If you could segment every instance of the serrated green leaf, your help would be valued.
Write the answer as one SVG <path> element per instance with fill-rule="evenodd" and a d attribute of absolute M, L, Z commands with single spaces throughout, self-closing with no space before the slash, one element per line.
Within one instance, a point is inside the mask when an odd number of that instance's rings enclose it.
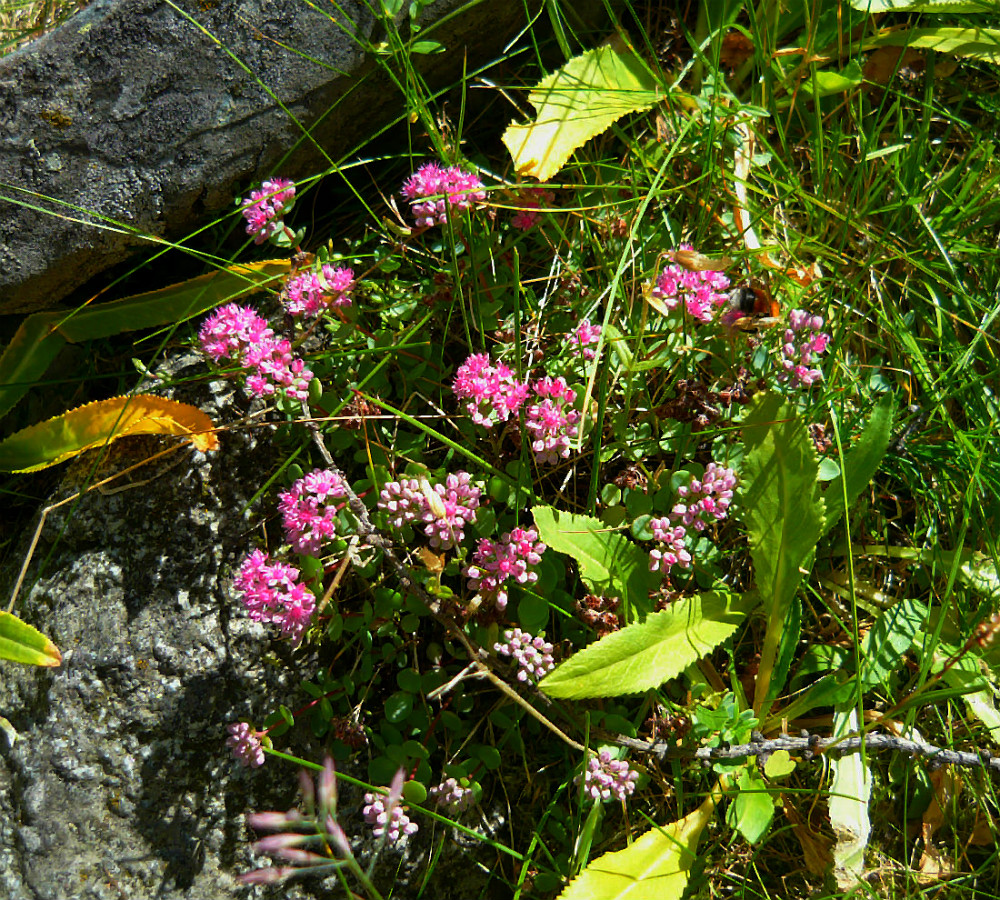
<path fill-rule="evenodd" d="M 927 606 L 919 600 L 907 599 L 899 602 L 879 615 L 862 643 L 862 663 L 860 680 L 863 691 L 882 683 L 899 669 L 902 657 L 911 647 L 916 636 L 922 632 L 927 615 Z"/>
<path fill-rule="evenodd" d="M 649 594 L 659 581 L 659 576 L 649 571 L 647 554 L 621 533 L 610 529 L 597 518 L 563 512 L 550 507 L 535 507 L 532 511 L 541 540 L 551 549 L 570 556 L 577 561 L 581 576 L 594 593 L 620 597 L 626 621 L 630 622 L 642 618 L 651 608 Z"/>
<path fill-rule="evenodd" d="M 864 40 L 862 48 L 866 50 L 881 46 L 897 46 L 932 50 L 943 53 L 995 63 L 1000 62 L 1000 30 L 984 28 L 969 28 L 939 27 L 937 28 L 919 28 L 884 31 Z"/>
<path fill-rule="evenodd" d="M 847 503 L 849 507 L 870 483 L 877 471 L 890 443 L 893 421 L 893 399 L 886 395 L 873 410 L 861 435 L 852 448 L 844 456 L 844 474 L 830 482 L 823 494 L 826 510 L 826 522 L 823 529 L 825 535 L 844 513 L 844 497 L 846 484 Z"/>
<path fill-rule="evenodd" d="M 859 11 L 872 15 L 890 12 L 908 12 L 966 14 L 997 12 L 1000 6 L 995 0 L 850 0 L 851 7 Z"/>
<path fill-rule="evenodd" d="M 51 640 L 32 626 L 8 612 L 0 612 L 0 659 L 5 659 L 20 663 L 46 667 L 53 667 L 61 665 L 62 657 L 60 652 Z"/>
<path fill-rule="evenodd" d="M 649 690 L 678 675 L 688 666 L 708 653 L 734 633 L 744 619 L 751 602 L 720 593 L 709 592 L 676 601 L 667 609 L 651 615 L 644 621 L 610 634 L 566 660 L 539 683 L 540 688 L 551 696 L 572 699 L 591 697 L 607 697 Z"/>
<path fill-rule="evenodd" d="M 690 868 L 696 857 L 697 846 L 701 835 L 715 808 L 718 797 L 714 794 L 706 799 L 697 810 L 680 820 L 662 827 L 654 827 L 623 850 L 605 854 L 595 860 L 559 895 L 558 900 L 680 900 L 687 886 Z"/>
<path fill-rule="evenodd" d="M 743 430 L 745 453 L 741 473 L 740 490 L 742 517 L 748 532 L 758 590 L 762 599 L 767 621 L 755 697 L 755 711 L 763 717 L 766 712 L 766 699 L 773 690 L 771 685 L 780 639 L 791 603 L 802 577 L 801 568 L 813 552 L 824 525 L 824 506 L 817 482 L 819 464 L 813 443 L 805 426 L 794 414 L 793 409 L 776 395 L 767 394 L 757 402 L 745 420 Z"/>

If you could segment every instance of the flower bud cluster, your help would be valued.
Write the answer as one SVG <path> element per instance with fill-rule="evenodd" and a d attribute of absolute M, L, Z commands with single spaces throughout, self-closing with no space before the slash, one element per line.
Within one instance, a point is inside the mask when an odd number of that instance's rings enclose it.
<path fill-rule="evenodd" d="M 810 368 L 815 356 L 825 353 L 830 340 L 830 335 L 822 332 L 823 318 L 797 309 L 789 314 L 789 328 L 785 330 L 783 337 L 781 365 L 784 372 L 778 378 L 783 381 L 788 381 L 791 387 L 810 386 L 822 377 L 822 372 L 817 368 Z"/>
<path fill-rule="evenodd" d="M 341 477 L 332 471 L 317 469 L 294 482 L 290 490 L 279 493 L 279 504 L 286 538 L 296 552 L 315 556 L 319 554 L 323 544 L 333 538 L 337 532 L 337 513 L 346 495 L 346 488 Z"/>
<path fill-rule="evenodd" d="M 500 535 L 500 540 L 495 542 L 487 538 L 481 539 L 473 556 L 471 565 L 465 568 L 463 574 L 469 579 L 468 588 L 477 592 L 483 601 L 493 601 L 497 610 L 505 610 L 508 600 L 508 593 L 505 584 L 510 578 L 522 585 L 537 581 L 538 576 L 530 567 L 537 566 L 547 546 L 538 540 L 538 532 L 533 529 L 514 528 L 511 532 Z"/>
<path fill-rule="evenodd" d="M 258 732 L 256 732 L 248 722 L 238 722 L 227 725 L 230 736 L 226 740 L 226 745 L 231 748 L 234 756 L 243 766 L 256 768 L 264 765 L 265 755 Z"/>
<path fill-rule="evenodd" d="M 429 162 L 420 167 L 404 184 L 400 194 L 409 201 L 418 226 L 429 227 L 446 224 L 449 216 L 456 218 L 460 213 L 485 200 L 486 195 L 482 181 L 478 177 L 455 166 L 445 168 L 434 162 Z"/>
<path fill-rule="evenodd" d="M 260 245 L 284 227 L 282 218 L 292 207 L 295 195 L 295 184 L 288 179 L 278 178 L 263 182 L 260 190 L 252 191 L 249 198 L 242 200 L 242 214 L 246 222 L 247 233 L 253 237 L 255 244 Z"/>
<path fill-rule="evenodd" d="M 464 528 L 467 523 L 475 522 L 481 494 L 480 488 L 473 484 L 470 473 L 462 471 L 447 476 L 444 482 L 432 485 L 425 479 L 408 479 L 387 483 L 379 494 L 378 507 L 390 513 L 389 523 L 398 529 L 411 522 L 422 522 L 432 548 L 446 550 L 455 546 L 464 539 Z"/>
<path fill-rule="evenodd" d="M 494 650 L 500 655 L 512 657 L 517 661 L 519 668 L 517 679 L 524 682 L 531 676 L 539 680 L 556 666 L 552 654 L 553 646 L 540 637 L 535 637 L 519 628 L 504 631 L 505 643 L 494 643 Z"/>
<path fill-rule="evenodd" d="M 678 496 L 685 501 L 675 505 L 670 514 L 671 520 L 693 528 L 697 531 L 703 531 L 712 520 L 721 520 L 726 518 L 732 500 L 736 477 L 732 469 L 710 462 L 702 479 L 692 479 L 689 485 L 678 487 Z"/>
<path fill-rule="evenodd" d="M 446 809 L 453 814 L 459 813 L 470 807 L 474 802 L 474 793 L 471 786 L 461 784 L 455 777 L 448 777 L 439 784 L 430 788 L 427 794 L 441 807 Z"/>
<path fill-rule="evenodd" d="M 525 426 L 533 438 L 531 445 L 538 463 L 555 465 L 561 457 L 569 457 L 571 440 L 578 436 L 578 427 L 581 417 L 580 412 L 571 408 L 577 393 L 569 388 L 564 378 L 545 377 L 534 384 L 533 388 L 538 400 L 527 407 Z"/>
<path fill-rule="evenodd" d="M 638 773 L 630 769 L 627 761 L 614 759 L 610 751 L 605 749 L 589 759 L 585 771 L 575 777 L 575 783 L 583 783 L 584 790 L 594 801 L 607 802 L 613 797 L 623 802 L 635 791 L 635 783 L 639 777 Z"/>
<path fill-rule="evenodd" d="M 392 802 L 384 794 L 366 793 L 363 814 L 365 822 L 373 826 L 373 834 L 376 839 L 385 836 L 389 844 L 394 844 L 405 835 L 412 835 L 418 831 L 418 825 L 409 819 L 402 804 L 398 802 Z"/>
<path fill-rule="evenodd" d="M 246 378 L 246 388 L 251 395 L 257 397 L 272 396 L 278 389 L 291 399 L 304 400 L 308 398 L 308 386 L 314 375 L 301 359 L 291 353 L 291 342 L 286 339 L 278 339 L 265 320 L 249 308 L 232 303 L 220 308 L 205 320 L 200 329 L 199 338 L 203 351 L 217 363 L 229 358 L 252 371 Z"/>

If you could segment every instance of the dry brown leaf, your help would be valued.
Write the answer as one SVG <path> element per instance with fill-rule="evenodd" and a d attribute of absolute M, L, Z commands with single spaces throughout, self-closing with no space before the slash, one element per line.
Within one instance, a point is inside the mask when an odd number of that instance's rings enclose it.
<path fill-rule="evenodd" d="M 783 794 L 781 798 L 785 814 L 791 823 L 794 833 L 802 848 L 806 867 L 812 875 L 822 876 L 829 870 L 833 862 L 831 848 L 833 842 L 831 838 L 818 832 L 812 830 L 802 818 L 794 806 Z"/>
<path fill-rule="evenodd" d="M 884 46 L 873 51 L 868 58 L 863 68 L 863 76 L 868 81 L 886 85 L 898 71 L 904 68 L 922 70 L 925 65 L 925 60 L 922 52 L 911 48 Z"/>

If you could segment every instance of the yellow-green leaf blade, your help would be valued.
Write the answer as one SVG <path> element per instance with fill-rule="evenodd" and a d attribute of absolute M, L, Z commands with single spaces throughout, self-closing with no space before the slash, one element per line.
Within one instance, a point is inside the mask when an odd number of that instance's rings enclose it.
<path fill-rule="evenodd" d="M 563 68 L 543 79 L 529 95 L 529 101 L 537 112 L 535 122 L 525 125 L 511 124 L 501 138 L 510 152 L 518 173 L 547 181 L 563 167 L 573 153 L 591 138 L 602 133 L 620 118 L 628 113 L 650 108 L 664 95 L 656 80 L 639 57 L 620 40 L 616 39 L 610 43 L 570 60 Z"/>
<path fill-rule="evenodd" d="M 20 663 L 48 667 L 60 666 L 62 662 L 61 653 L 52 641 L 32 626 L 7 612 L 0 612 L 0 659 L 5 659 Z"/>
<path fill-rule="evenodd" d="M 714 796 L 709 796 L 699 808 L 681 820 L 659 828 L 653 828 L 623 850 L 605 854 L 592 862 L 559 896 L 558 900 L 680 900 L 687 885 L 690 868 L 696 857 L 697 846 L 704 828 L 713 813 L 716 801 Z"/>
<path fill-rule="evenodd" d="M 541 680 L 539 687 L 551 696 L 569 699 L 615 696 L 649 690 L 678 675 L 689 665 L 707 654 L 734 633 L 744 619 L 752 601 L 742 598 L 737 600 L 726 594 L 708 592 L 678 600 L 667 609 L 650 615 L 644 621 L 610 634 L 572 656 Z"/>
<path fill-rule="evenodd" d="M 0 470 L 18 472 L 36 471 L 69 459 L 88 449 L 103 445 L 107 442 L 131 434 L 163 434 L 189 437 L 201 450 L 217 449 L 219 439 L 213 434 L 215 427 L 210 417 L 191 405 L 142 394 L 130 397 L 124 396 L 90 403 L 20 431 L 0 443 Z"/>

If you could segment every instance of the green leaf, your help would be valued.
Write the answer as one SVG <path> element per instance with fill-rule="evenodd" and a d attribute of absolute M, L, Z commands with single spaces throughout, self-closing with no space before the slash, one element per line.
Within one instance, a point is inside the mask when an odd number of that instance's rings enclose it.
<path fill-rule="evenodd" d="M 824 506 L 817 484 L 818 462 L 813 443 L 805 426 L 779 397 L 769 393 L 756 403 L 744 422 L 743 435 L 746 451 L 741 472 L 740 493 L 743 521 L 748 531 L 758 590 L 762 598 L 767 621 L 755 697 L 755 709 L 763 718 L 767 699 L 775 689 L 771 685 L 779 644 L 791 603 L 802 577 L 801 568 L 814 551 L 824 525 Z"/>
<path fill-rule="evenodd" d="M 291 266 L 291 260 L 276 259 L 247 264 L 238 264 L 158 290 L 107 303 L 89 305 L 76 312 L 59 311 L 39 313 L 26 318 L 0 358 L 0 417 L 6 414 L 35 382 L 39 380 L 64 344 L 105 337 L 123 332 L 175 323 L 202 313 L 224 302 L 230 301 L 259 289 L 287 274 Z"/>
<path fill-rule="evenodd" d="M 412 710 L 413 706 L 413 695 L 404 691 L 394 693 L 387 698 L 384 705 L 386 718 L 388 722 L 395 724 L 399 723 L 405 720 Z"/>
<path fill-rule="evenodd" d="M 647 554 L 621 533 L 609 529 L 597 518 L 563 512 L 551 507 L 535 507 L 532 511 L 541 540 L 551 549 L 570 556 L 577 561 L 581 576 L 594 593 L 620 597 L 626 621 L 634 621 L 644 616 L 650 609 L 649 593 L 659 583 L 659 576 L 649 571 Z"/>
<path fill-rule="evenodd" d="M 781 749 L 776 751 L 769 756 L 764 766 L 764 773 L 767 778 L 772 780 L 781 779 L 792 773 L 796 767 L 796 763 L 791 757 L 789 751 Z"/>
<path fill-rule="evenodd" d="M 616 35 L 606 44 L 572 59 L 561 69 L 545 78 L 529 93 L 528 100 L 537 112 L 535 121 L 527 125 L 511 124 L 501 138 L 512 156 L 518 174 L 548 181 L 563 167 L 573 153 L 591 138 L 602 133 L 626 113 L 650 108 L 665 95 L 663 88 L 639 56 Z"/>
<path fill-rule="evenodd" d="M 863 41 L 863 49 L 867 50 L 879 46 L 898 46 L 932 50 L 957 56 L 971 58 L 987 62 L 1000 63 L 1000 30 L 981 28 L 970 28 L 940 27 L 938 28 L 920 28 L 883 31 Z"/>
<path fill-rule="evenodd" d="M 874 15 L 889 12 L 909 12 L 967 14 L 998 12 L 1000 5 L 994 0 L 850 0 L 851 7 L 867 14 Z"/>
<path fill-rule="evenodd" d="M 738 782 L 738 792 L 727 810 L 727 821 L 730 826 L 738 830 L 749 843 L 757 843 L 767 832 L 774 817 L 774 803 L 767 785 L 755 769 L 745 767 L 740 772 Z"/>
<path fill-rule="evenodd" d="M 860 678 L 862 690 L 866 690 L 884 682 L 899 669 L 901 659 L 910 649 L 916 636 L 921 633 L 927 616 L 927 606 L 919 600 L 907 599 L 899 602 L 879 616 L 862 643 L 862 664 Z"/>
<path fill-rule="evenodd" d="M 859 749 L 833 758 L 830 764 L 834 773 L 828 801 L 830 821 L 836 837 L 836 844 L 833 851 L 835 880 L 842 890 L 854 889 L 864 877 L 864 853 L 871 831 L 869 808 L 872 784 L 871 773 Z M 858 715 L 853 698 L 835 709 L 833 734 L 838 738 L 858 731 Z"/>
<path fill-rule="evenodd" d="M 20 663 L 46 667 L 54 667 L 62 664 L 62 655 L 53 642 L 32 626 L 8 612 L 0 612 L 0 659 L 5 659 Z"/>
<path fill-rule="evenodd" d="M 687 886 L 690 868 L 696 857 L 697 846 L 701 835 L 715 808 L 717 794 L 706 799 L 699 808 L 681 820 L 662 827 L 654 827 L 623 850 L 605 854 L 592 862 L 559 896 L 558 900 L 680 900 Z"/>
<path fill-rule="evenodd" d="M 859 495 L 871 482 L 889 446 L 893 422 L 893 399 L 887 395 L 873 410 L 862 434 L 844 458 L 844 474 L 830 483 L 823 495 L 827 514 L 823 534 L 827 533 L 844 513 L 845 482 L 848 507 L 852 505 Z"/>
<path fill-rule="evenodd" d="M 816 98 L 842 93 L 860 85 L 864 81 L 861 66 L 856 60 L 852 60 L 844 69 L 839 72 L 820 70 L 815 73 L 815 81 L 806 77 L 800 84 L 801 91 Z"/>
<path fill-rule="evenodd" d="M 612 633 L 572 656 L 541 680 L 539 687 L 550 696 L 574 699 L 589 697 L 607 697 L 649 690 L 676 676 L 733 634 L 744 619 L 751 602 L 743 599 L 736 601 L 728 594 L 710 592 L 678 600 L 667 609 L 648 616 L 645 621 Z"/>

